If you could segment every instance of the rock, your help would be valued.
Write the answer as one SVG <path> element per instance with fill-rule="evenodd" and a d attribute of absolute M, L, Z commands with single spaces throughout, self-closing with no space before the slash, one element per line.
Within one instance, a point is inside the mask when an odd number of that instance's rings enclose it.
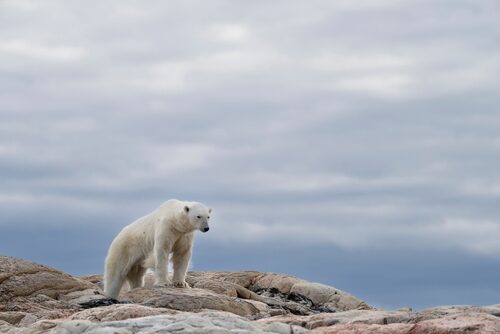
<path fill-rule="evenodd" d="M 320 311 L 344 311 L 354 309 L 372 309 L 369 305 L 347 293 L 329 286 L 317 283 L 313 283 L 291 276 L 273 273 L 262 273 L 251 271 L 245 271 L 236 273 L 222 272 L 188 273 L 188 282 L 194 284 L 207 284 L 205 282 L 229 282 L 253 292 L 272 291 L 270 290 L 275 289 L 283 295 L 280 298 L 281 304 L 286 303 L 291 307 L 290 301 L 294 300 L 288 296 L 298 296 L 309 300 L 313 303 L 307 307 L 307 311 L 301 309 L 300 305 L 305 306 L 303 303 L 292 307 L 297 310 L 296 314 L 309 314 L 316 313 Z M 264 301 L 254 296 L 255 295 L 243 296 L 240 290 L 237 295 L 241 298 L 248 298 L 260 301 Z M 279 304 L 275 299 L 274 304 Z M 286 305 L 281 305 L 286 309 Z"/>
<path fill-rule="evenodd" d="M 84 292 L 89 289 L 94 290 L 96 287 L 92 284 L 51 268 L 31 262 L 11 257 L 4 256 L 0 256 L 0 302 L 4 303 L 19 297 L 28 297 L 42 295 L 55 300 L 65 299 L 70 300 L 81 296 L 80 292 Z M 73 292 L 73 296 L 69 295 Z"/>
<path fill-rule="evenodd" d="M 276 322 L 299 326 L 309 329 L 314 329 L 320 327 L 325 327 L 337 325 L 354 324 L 358 324 L 373 325 L 371 324 L 384 325 L 398 323 L 409 323 L 415 316 L 408 312 L 393 311 L 367 310 L 351 310 L 349 311 L 334 313 L 324 313 L 307 316 L 297 316 L 291 315 L 277 316 L 268 318 L 260 319 L 259 322 L 265 324 Z"/>
<path fill-rule="evenodd" d="M 342 291 L 326 285 L 317 283 L 312 283 L 303 281 L 292 285 L 290 292 L 304 296 L 312 300 L 315 305 L 322 305 L 329 308 L 344 311 L 356 309 L 371 309 L 368 305 L 349 294 Z"/>
<path fill-rule="evenodd" d="M 338 314 L 328 316 L 323 314 L 309 317 L 295 317 L 295 322 L 291 319 L 284 319 L 284 317 L 277 317 L 260 320 L 266 322 L 274 321 L 297 324 L 299 320 L 306 321 L 302 325 L 308 328 L 314 328 L 314 332 L 333 334 L 396 334 L 467 334 L 500 333 L 500 319 L 493 315 L 489 314 L 480 308 L 465 306 L 449 306 L 425 310 L 419 313 L 415 313 L 376 311 L 348 311 L 343 313 L 341 318 L 337 318 Z M 485 307 L 489 312 L 493 311 L 496 307 Z"/>
<path fill-rule="evenodd" d="M 205 311 L 197 313 L 183 312 L 170 315 L 162 315 L 115 321 L 92 322 L 87 320 L 66 320 L 59 323 L 48 331 L 48 333 L 73 333 L 71 334 L 98 333 L 132 333 L 136 334 L 149 333 L 230 333 L 292 333 L 293 328 L 286 324 L 266 326 L 262 327 L 258 324 L 247 319 L 231 313 L 214 311 Z M 30 334 L 34 334 L 43 333 L 29 328 Z M 303 329 L 297 329 L 297 333 L 308 333 Z"/>
<path fill-rule="evenodd" d="M 492 315 L 484 313 L 469 312 L 459 314 L 447 315 L 443 317 L 419 322 L 411 329 L 411 334 L 426 334 L 430 333 L 435 334 L 446 334 L 450 333 L 457 334 L 491 334 L 500 333 L 500 319 Z"/>
<path fill-rule="evenodd" d="M 0 320 L 0 333 L 9 333 L 7 332 L 15 330 L 15 327 L 10 323 L 6 321 L 2 320 Z"/>
<path fill-rule="evenodd" d="M 255 280 L 261 273 L 253 271 L 244 271 L 240 272 L 188 272 L 188 276 L 187 278 L 188 282 L 216 281 L 230 282 L 246 288 L 248 289 L 251 285 L 252 286 Z"/>
<path fill-rule="evenodd" d="M 55 327 L 64 320 L 60 319 L 57 319 L 53 320 L 40 320 L 28 326 L 24 327 L 15 327 L 6 332 L 6 334 L 32 334 L 45 333 Z"/>
<path fill-rule="evenodd" d="M 103 276 L 101 275 L 86 275 L 88 276 L 84 276 L 80 277 L 80 279 L 88 282 L 93 284 L 97 286 L 102 290 L 103 290 Z"/>
<path fill-rule="evenodd" d="M 253 305 L 244 300 L 232 297 L 222 294 L 217 294 L 208 290 L 193 288 L 182 289 L 178 288 L 166 288 L 156 288 L 152 289 L 146 288 L 141 288 L 135 289 L 124 294 L 123 298 L 130 302 L 148 306 L 168 308 L 183 311 L 198 312 L 207 309 L 231 312 L 235 314 L 252 318 L 258 314 L 259 310 Z"/>
<path fill-rule="evenodd" d="M 134 304 L 118 304 L 114 305 L 93 308 L 75 313 L 68 318 L 74 320 L 106 321 L 122 320 L 166 314 L 175 314 L 179 312 L 173 310 L 164 308 L 150 307 Z"/>
<path fill-rule="evenodd" d="M 255 291 L 273 310 L 283 310 L 282 314 L 290 313 L 298 315 L 308 315 L 322 312 L 335 312 L 335 310 L 323 305 L 316 305 L 309 299 L 302 295 L 291 292 L 292 293 L 283 293 L 275 288 L 271 288 L 267 289 L 259 289 Z"/>
<path fill-rule="evenodd" d="M 308 282 L 304 280 L 290 276 L 272 273 L 255 274 L 251 283 L 247 288 L 254 291 L 262 289 L 269 289 L 274 288 L 285 294 L 296 294 L 308 298 L 317 307 L 322 306 L 327 309 L 332 310 L 345 311 L 355 309 L 371 309 L 371 307 L 362 301 L 345 292 L 323 284 Z"/>
<path fill-rule="evenodd" d="M 225 295 L 233 298 L 244 299 L 250 304 L 255 305 L 260 313 L 259 317 L 290 313 L 301 315 L 306 315 L 324 312 L 332 312 L 350 309 L 371 309 L 368 305 L 343 291 L 321 284 L 308 282 L 291 276 L 271 273 L 261 273 L 253 271 L 246 271 L 242 272 L 189 272 L 186 278 L 187 282 L 193 287 L 205 290 L 209 290 L 219 295 Z M 101 284 L 102 277 L 95 275 L 84 277 L 95 284 Z M 152 274 L 145 274 L 145 286 L 152 289 Z M 123 288 L 120 298 L 127 298 L 128 293 Z M 228 310 L 223 307 L 211 308 L 209 309 Z M 264 310 L 263 304 L 267 305 Z M 244 315 L 241 312 L 236 314 Z"/>
<path fill-rule="evenodd" d="M 10 324 L 17 324 L 28 314 L 24 312 L 9 311 L 11 312 L 1 312 L 0 315 L 0 320 L 4 321 Z"/>
<path fill-rule="evenodd" d="M 397 311 L 376 310 L 360 300 L 343 291 L 322 284 L 309 282 L 287 275 L 251 271 L 237 272 L 189 272 L 186 280 L 194 288 L 152 287 L 151 274 L 145 277 L 146 286 L 132 291 L 123 290 L 119 297 L 120 301 L 107 298 L 102 294 L 102 275 L 96 275 L 76 278 L 54 269 L 16 258 L 0 256 L 0 332 L 12 334 L 67 333 L 174 333 L 178 332 L 209 333 L 307 333 L 363 334 L 367 333 L 382 334 L 439 334 L 450 333 L 459 334 L 500 333 L 500 304 L 479 307 L 465 305 L 437 307 L 415 312 L 408 308 Z"/>
<path fill-rule="evenodd" d="M 67 317 L 81 309 L 78 303 L 104 297 L 96 286 L 90 283 L 71 276 L 55 269 L 17 258 L 4 256 L 0 256 L 0 318 L 11 324 L 23 326 L 34 322 L 38 319 L 53 319 Z"/>
<path fill-rule="evenodd" d="M 480 307 L 467 305 L 461 305 L 441 306 L 427 309 L 422 311 L 417 314 L 417 321 L 421 321 L 441 318 L 445 316 L 450 315 L 474 313 L 483 313 L 490 314 L 497 317 L 500 317 L 500 303 L 495 305 L 487 306 Z"/>
<path fill-rule="evenodd" d="M 334 334 L 409 334 L 414 325 L 406 324 L 390 324 L 386 325 L 366 324 L 344 324 L 342 325 L 338 325 L 327 327 L 319 327 L 314 330 L 315 333 Z"/>

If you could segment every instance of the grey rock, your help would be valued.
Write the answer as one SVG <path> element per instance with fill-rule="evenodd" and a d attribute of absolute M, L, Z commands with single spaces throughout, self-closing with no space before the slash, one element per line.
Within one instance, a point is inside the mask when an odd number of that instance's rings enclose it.
<path fill-rule="evenodd" d="M 257 323 L 231 313 L 214 311 L 206 311 L 197 313 L 183 312 L 172 315 L 162 315 L 123 320 L 119 321 L 107 321 L 95 323 L 85 320 L 69 320 L 63 321 L 48 332 L 54 334 L 65 333 L 69 334 L 124 333 L 144 334 L 147 333 L 292 333 L 291 326 L 284 324 L 273 324 L 268 326 L 262 327 Z M 30 334 L 38 334 L 36 331 Z"/>

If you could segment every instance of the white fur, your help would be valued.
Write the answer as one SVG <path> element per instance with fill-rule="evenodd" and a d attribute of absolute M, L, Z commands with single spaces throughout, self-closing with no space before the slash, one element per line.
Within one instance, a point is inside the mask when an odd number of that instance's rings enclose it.
<path fill-rule="evenodd" d="M 112 298 L 117 298 L 125 280 L 127 280 L 131 289 L 142 286 L 143 282 L 143 276 L 147 268 L 153 268 L 155 275 L 155 286 L 164 286 L 169 284 L 167 276 L 167 265 L 170 253 L 172 254 L 173 270 L 173 285 L 180 287 L 189 287 L 185 280 L 185 276 L 192 252 L 193 239 L 195 230 L 207 231 L 209 217 L 211 210 L 201 203 L 180 201 L 172 199 L 164 203 L 154 211 L 125 227 L 115 238 L 111 244 L 105 261 L 104 284 L 104 290 L 106 295 Z"/>

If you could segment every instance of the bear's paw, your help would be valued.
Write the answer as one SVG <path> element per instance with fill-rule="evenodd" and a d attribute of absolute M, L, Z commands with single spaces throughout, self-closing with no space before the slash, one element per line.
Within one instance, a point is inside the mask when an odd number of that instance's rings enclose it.
<path fill-rule="evenodd" d="M 183 281 L 176 281 L 178 282 L 173 282 L 173 286 L 177 288 L 191 288 L 191 287 L 187 282 Z"/>

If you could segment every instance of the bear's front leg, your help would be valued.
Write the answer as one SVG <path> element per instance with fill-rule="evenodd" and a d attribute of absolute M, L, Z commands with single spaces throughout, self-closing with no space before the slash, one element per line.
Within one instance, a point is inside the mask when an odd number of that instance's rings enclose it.
<path fill-rule="evenodd" d="M 191 256 L 191 250 L 183 254 L 178 254 L 174 253 L 172 257 L 173 267 L 173 284 L 175 287 L 188 288 L 190 287 L 188 283 L 185 280 L 187 270 Z"/>
<path fill-rule="evenodd" d="M 155 247 L 155 266 L 154 273 L 155 279 L 154 286 L 169 286 L 168 275 L 168 270 L 167 265 L 168 261 L 169 253 L 164 247 Z"/>
<path fill-rule="evenodd" d="M 192 252 L 192 235 L 188 235 L 181 239 L 176 245 L 173 251 L 172 257 L 173 267 L 173 285 L 177 287 L 188 288 L 190 287 L 188 283 L 185 280 L 187 269 L 191 258 Z"/>

